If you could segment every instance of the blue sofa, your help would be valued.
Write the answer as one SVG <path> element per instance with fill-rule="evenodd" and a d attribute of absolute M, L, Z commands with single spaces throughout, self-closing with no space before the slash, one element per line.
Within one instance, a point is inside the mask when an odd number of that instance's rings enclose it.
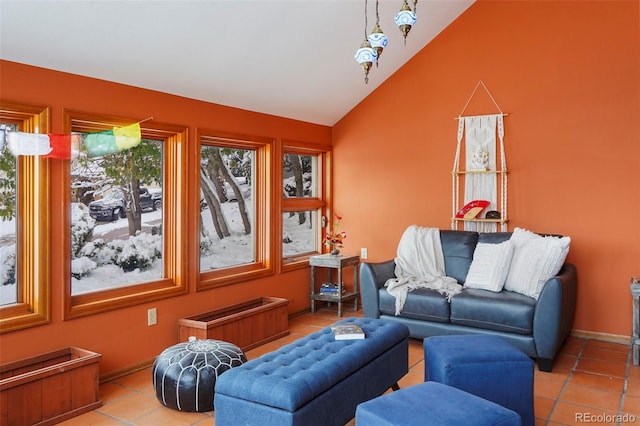
<path fill-rule="evenodd" d="M 395 316 L 395 298 L 388 293 L 384 285 L 387 280 L 395 277 L 395 260 L 376 263 L 362 263 L 360 269 L 360 287 L 364 317 L 379 318 L 404 323 L 409 329 L 411 337 L 422 339 L 429 336 L 488 333 L 501 336 L 531 357 L 536 358 L 539 370 L 548 372 L 552 370 L 555 356 L 572 329 L 575 310 L 577 285 L 577 273 L 574 265 L 565 263 L 557 275 L 545 283 L 537 300 L 519 293 L 503 290 L 499 292 L 464 287 L 464 283 L 472 261 L 475 248 L 478 243 L 500 243 L 509 239 L 511 232 L 483 233 L 468 231 L 440 230 L 440 238 L 444 259 L 446 275 L 455 278 L 463 287 L 462 292 L 452 297 L 450 301 L 435 290 L 421 288 L 409 292 L 403 310 Z"/>

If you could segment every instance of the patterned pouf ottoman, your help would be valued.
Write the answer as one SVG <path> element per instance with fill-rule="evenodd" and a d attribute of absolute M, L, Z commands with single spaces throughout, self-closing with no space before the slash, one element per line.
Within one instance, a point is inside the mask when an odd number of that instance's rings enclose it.
<path fill-rule="evenodd" d="M 188 342 L 175 345 L 164 350 L 155 360 L 152 371 L 154 387 L 157 399 L 164 405 L 170 408 L 182 411 L 198 412 L 213 411 L 214 388 L 217 377 L 224 372 L 247 361 L 246 356 L 240 348 L 230 343 L 217 340 L 193 340 Z"/>

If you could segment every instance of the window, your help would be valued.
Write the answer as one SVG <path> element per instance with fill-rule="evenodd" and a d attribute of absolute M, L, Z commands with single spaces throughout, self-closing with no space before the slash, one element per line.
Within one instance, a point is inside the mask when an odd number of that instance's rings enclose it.
<path fill-rule="evenodd" d="M 285 142 L 282 157 L 282 220 L 281 224 L 282 232 L 282 251 L 283 265 L 306 265 L 307 256 L 322 253 L 322 227 L 324 223 L 323 217 L 326 216 L 327 202 L 326 168 L 328 164 L 329 149 L 321 147 L 310 148 L 308 144 Z"/>
<path fill-rule="evenodd" d="M 13 157 L 5 147 L 0 154 L 1 158 L 0 172 L 3 182 L 0 198 L 0 241 L 0 282 L 3 301 L 0 305 L 0 332 L 6 332 L 50 322 L 49 263 L 49 212 L 48 199 L 49 183 L 48 160 L 38 156 L 23 156 Z M 49 129 L 49 110 L 44 107 L 39 107 L 1 102 L 0 107 L 0 122 L 4 127 L 28 133 L 47 133 Z"/>
<path fill-rule="evenodd" d="M 69 209 L 68 280 L 65 305 L 67 319 L 107 310 L 127 306 L 186 292 L 182 259 L 186 256 L 181 240 L 188 238 L 179 231 L 186 228 L 185 214 L 186 182 L 184 175 L 186 129 L 146 122 L 141 125 L 142 140 L 139 145 L 113 154 L 92 158 L 83 153 L 68 166 Z M 74 112 L 66 112 L 69 131 L 75 133 L 93 133 L 133 124 L 135 120 L 109 118 Z"/>
<path fill-rule="evenodd" d="M 75 295 L 135 284 L 164 278 L 162 259 L 163 249 L 162 182 L 163 141 L 143 139 L 138 146 L 109 155 L 91 158 L 82 149 L 77 159 L 71 161 L 71 294 Z"/>
<path fill-rule="evenodd" d="M 0 306 L 16 304 L 18 300 L 18 289 L 16 269 L 16 259 L 17 211 L 16 199 L 17 191 L 17 158 L 5 147 L 6 137 L 9 131 L 17 131 L 17 126 L 13 124 L 0 122 L 0 249 Z"/>
<path fill-rule="evenodd" d="M 271 263 L 268 258 L 269 248 L 269 203 L 268 190 L 271 180 L 267 173 L 271 152 L 272 141 L 268 139 L 235 135 L 224 135 L 211 131 L 200 130 L 198 137 L 200 144 L 199 166 L 200 196 L 199 238 L 200 267 L 201 277 L 198 289 L 204 289 L 232 283 L 272 273 Z"/>

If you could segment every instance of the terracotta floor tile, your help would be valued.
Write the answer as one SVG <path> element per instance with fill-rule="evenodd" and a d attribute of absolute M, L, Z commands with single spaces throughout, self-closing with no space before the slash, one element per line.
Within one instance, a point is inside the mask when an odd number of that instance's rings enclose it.
<path fill-rule="evenodd" d="M 596 348 L 627 353 L 628 353 L 630 349 L 630 345 L 623 344 L 611 342 L 602 341 L 600 340 L 588 339 L 586 343 L 586 348 Z"/>
<path fill-rule="evenodd" d="M 620 404 L 620 393 L 606 391 L 590 387 L 571 384 L 568 384 L 565 388 L 560 397 L 560 401 L 564 402 L 582 405 L 596 408 L 602 410 L 613 412 L 617 412 Z"/>
<path fill-rule="evenodd" d="M 613 376 L 621 378 L 624 378 L 626 373 L 626 364 L 614 363 L 605 361 L 590 359 L 586 359 L 580 358 L 576 367 L 576 370 Z"/>
<path fill-rule="evenodd" d="M 420 346 L 413 344 L 410 340 L 409 349 L 409 365 L 410 367 L 415 365 L 420 362 L 424 359 L 424 354 L 423 349 L 421 345 Z"/>
<path fill-rule="evenodd" d="M 555 403 L 555 399 L 551 399 L 540 397 L 536 394 L 534 397 L 534 410 L 536 419 L 545 420 L 548 418 Z"/>
<path fill-rule="evenodd" d="M 601 360 L 612 362 L 618 362 L 624 364 L 626 364 L 628 356 L 628 352 L 623 352 L 614 350 L 604 349 L 592 346 L 587 346 L 582 352 L 581 357 L 582 359 L 586 358 L 590 359 Z"/>
<path fill-rule="evenodd" d="M 424 376 L 424 360 L 420 360 L 419 362 L 412 366 L 413 365 L 408 366 L 410 367 L 410 371 L 413 371 L 418 372 Z"/>
<path fill-rule="evenodd" d="M 636 397 L 628 395 L 625 395 L 622 410 L 623 413 L 627 413 L 632 414 L 637 417 L 637 421 L 640 421 L 640 397 Z"/>
<path fill-rule="evenodd" d="M 129 397 L 119 399 L 110 404 L 106 404 L 96 410 L 107 415 L 131 422 L 135 419 L 154 410 L 162 406 L 156 399 L 145 394 L 136 392 Z"/>
<path fill-rule="evenodd" d="M 144 392 L 153 394 L 153 386 L 151 369 L 144 369 L 144 370 L 133 373 L 127 376 L 116 379 L 115 383 L 125 387 Z"/>
<path fill-rule="evenodd" d="M 554 381 L 565 382 L 569 376 L 572 370 L 559 368 L 554 367 L 552 372 L 545 372 L 541 371 L 535 366 L 534 376 L 534 380 L 541 379 L 550 380 Z"/>
<path fill-rule="evenodd" d="M 296 333 L 302 335 L 306 335 L 319 331 L 322 327 L 308 325 L 306 324 L 289 324 L 289 329 L 291 333 Z"/>
<path fill-rule="evenodd" d="M 104 404 L 108 403 L 120 398 L 128 396 L 134 392 L 134 390 L 113 382 L 101 384 L 99 390 L 100 398 Z"/>
<path fill-rule="evenodd" d="M 290 342 L 279 345 L 271 342 L 248 351 L 245 354 L 247 360 L 255 359 L 269 352 L 276 350 L 282 346 Z M 302 337 L 301 335 L 296 338 Z"/>
<path fill-rule="evenodd" d="M 212 417 L 209 417 L 197 422 L 193 423 L 193 426 L 214 426 L 215 424 L 215 416 L 216 415 L 212 414 Z"/>
<path fill-rule="evenodd" d="M 559 354 L 561 355 L 556 356 L 555 360 L 554 360 L 552 372 L 556 372 L 559 373 L 563 372 L 567 372 L 575 368 L 576 363 L 579 357 L 563 354 Z"/>
<path fill-rule="evenodd" d="M 627 389 L 626 394 L 630 396 L 639 397 L 640 397 L 640 380 L 628 379 L 627 382 Z"/>
<path fill-rule="evenodd" d="M 578 339 L 569 337 L 560 350 L 560 353 L 566 355 L 578 356 L 583 349 L 586 343 L 585 339 Z"/>
<path fill-rule="evenodd" d="M 534 380 L 534 394 L 537 396 L 553 400 L 555 401 L 560 393 L 565 383 L 559 381 L 549 380 L 539 378 Z"/>
<path fill-rule="evenodd" d="M 583 419 L 593 418 L 593 416 L 616 415 L 618 411 L 609 411 L 585 406 L 561 401 L 556 406 L 549 419 L 553 422 L 566 425 L 582 425 L 586 423 Z M 595 422 L 597 424 L 602 424 L 604 423 Z M 594 424 L 594 422 L 589 422 L 587 423 Z"/>
<path fill-rule="evenodd" d="M 293 342 L 301 337 L 301 335 L 296 334 L 289 332 L 291 333 L 278 339 L 267 343 L 264 345 L 258 346 L 256 349 L 266 345 L 280 347 Z"/>
<path fill-rule="evenodd" d="M 405 388 L 416 385 L 424 383 L 424 376 L 423 372 L 410 370 L 399 382 L 400 388 Z"/>
<path fill-rule="evenodd" d="M 624 379 L 617 377 L 586 372 L 579 371 L 575 371 L 569 380 L 570 385 L 571 384 L 591 387 L 607 391 L 614 392 L 619 394 L 623 392 L 624 386 Z"/>
<path fill-rule="evenodd" d="M 63 422 L 59 423 L 59 425 L 64 426 L 85 426 L 89 425 L 94 426 L 115 426 L 124 424 L 120 420 L 110 417 L 97 411 L 92 411 L 78 416 Z"/>
<path fill-rule="evenodd" d="M 205 419 L 211 419 L 211 424 L 214 424 L 212 416 L 210 413 L 205 413 L 183 412 L 164 407 L 159 407 L 158 409 L 145 414 L 135 419 L 134 420 L 136 425 L 143 426 L 188 426 Z"/>
<path fill-rule="evenodd" d="M 636 366 L 630 365 L 628 372 L 628 377 L 631 379 L 640 380 L 640 366 Z"/>

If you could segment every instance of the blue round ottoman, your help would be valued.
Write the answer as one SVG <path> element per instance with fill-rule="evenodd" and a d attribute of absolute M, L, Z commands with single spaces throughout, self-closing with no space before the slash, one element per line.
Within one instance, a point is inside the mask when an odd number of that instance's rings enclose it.
<path fill-rule="evenodd" d="M 154 362 L 152 371 L 154 387 L 157 399 L 164 405 L 170 408 L 182 411 L 197 412 L 213 411 L 214 407 L 214 388 L 217 377 L 224 372 L 247 361 L 246 356 L 240 348 L 230 343 L 217 340 L 194 340 L 185 343 L 181 343 L 168 348 L 159 355 Z"/>

